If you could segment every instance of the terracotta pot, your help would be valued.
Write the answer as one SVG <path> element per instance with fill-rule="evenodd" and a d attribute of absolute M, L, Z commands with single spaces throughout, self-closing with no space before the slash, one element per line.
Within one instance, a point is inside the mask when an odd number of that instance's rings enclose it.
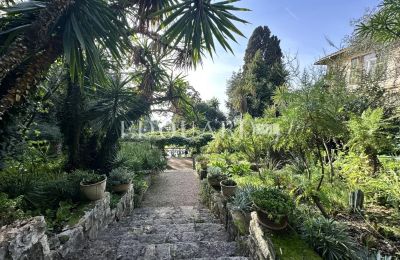
<path fill-rule="evenodd" d="M 117 193 L 124 193 L 128 191 L 130 187 L 131 183 L 126 183 L 128 184 L 121 184 L 112 186 L 112 190 Z"/>
<path fill-rule="evenodd" d="M 207 170 L 200 170 L 199 175 L 201 180 L 205 179 L 207 176 Z"/>
<path fill-rule="evenodd" d="M 286 228 L 288 225 L 288 217 L 286 216 L 281 219 L 279 223 L 277 223 L 273 220 L 271 220 L 268 216 L 268 212 L 264 210 L 261 209 L 255 205 L 255 206 L 257 210 L 257 220 L 259 224 L 268 229 L 274 231 L 280 231 L 286 229 Z"/>
<path fill-rule="evenodd" d="M 94 184 L 86 185 L 81 182 L 80 185 L 80 189 L 84 196 L 88 199 L 92 201 L 95 201 L 101 199 L 105 197 L 105 193 L 107 177 L 102 181 Z"/>
<path fill-rule="evenodd" d="M 233 197 L 235 194 L 235 190 L 236 192 L 237 185 L 233 186 L 228 186 L 223 184 L 224 181 L 222 181 L 220 182 L 221 190 L 222 195 L 228 198 Z"/>

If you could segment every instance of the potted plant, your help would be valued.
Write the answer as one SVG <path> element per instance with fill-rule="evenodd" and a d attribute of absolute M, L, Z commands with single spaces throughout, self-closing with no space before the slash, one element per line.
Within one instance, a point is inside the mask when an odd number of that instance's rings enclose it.
<path fill-rule="evenodd" d="M 285 193 L 281 190 L 274 188 L 264 188 L 254 192 L 251 197 L 252 197 L 253 204 L 257 212 L 257 218 L 259 223 L 263 226 L 271 230 L 282 230 L 286 228 L 288 224 L 288 217 L 292 212 L 294 208 L 294 204 L 292 200 L 289 195 Z"/>
<path fill-rule="evenodd" d="M 239 230 L 240 233 L 244 235 L 249 234 L 249 230 L 251 218 L 251 213 L 253 210 L 252 194 L 260 188 L 252 185 L 246 184 L 236 190 L 235 196 L 230 203 L 232 213 L 232 217 L 235 225 Z"/>
<path fill-rule="evenodd" d="M 222 173 L 222 172 L 221 168 L 217 167 L 208 167 L 207 174 L 207 180 L 210 186 L 212 186 L 214 189 L 219 190 L 221 189 L 221 181 L 222 181 L 228 178 L 228 176 Z"/>
<path fill-rule="evenodd" d="M 200 164 L 202 170 L 207 170 L 207 166 L 209 162 L 209 161 L 207 157 L 203 155 L 200 155 L 196 157 L 197 162 Z"/>
<path fill-rule="evenodd" d="M 222 195 L 228 198 L 232 197 L 236 194 L 235 193 L 237 187 L 237 183 L 231 179 L 225 179 L 227 180 L 222 180 L 220 183 Z"/>
<path fill-rule="evenodd" d="M 109 186 L 111 186 L 112 191 L 119 193 L 127 192 L 128 191 L 132 181 L 133 175 L 127 168 L 120 167 L 112 170 L 109 175 L 108 182 Z"/>
<path fill-rule="evenodd" d="M 80 183 L 80 189 L 84 196 L 88 199 L 92 201 L 98 200 L 103 198 L 105 197 L 105 193 L 107 177 L 104 175 L 98 175 L 94 174 L 92 175 L 88 175 L 87 177 L 83 178 L 81 182 Z"/>

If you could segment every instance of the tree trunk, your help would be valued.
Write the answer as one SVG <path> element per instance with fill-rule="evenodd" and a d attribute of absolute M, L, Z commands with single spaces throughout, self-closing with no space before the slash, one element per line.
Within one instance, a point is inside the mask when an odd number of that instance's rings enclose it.
<path fill-rule="evenodd" d="M 320 211 L 322 215 L 326 218 L 329 218 L 329 216 L 326 211 L 320 200 L 321 199 L 317 196 L 313 195 L 312 198 L 317 207 Z"/>
<path fill-rule="evenodd" d="M 22 72 L 11 75 L 10 76 L 8 81 L 13 85 L 7 86 L 0 85 L 3 89 L 3 87 L 8 88 L 7 93 L 1 97 L 0 102 L 0 120 L 2 120 L 3 115 L 15 104 L 21 101 L 21 99 L 29 93 L 29 91 L 36 87 L 39 82 L 43 78 L 44 74 L 61 54 L 62 52 L 62 44 L 58 41 L 53 41 L 46 49 L 35 57 L 24 67 Z"/>
<path fill-rule="evenodd" d="M 68 77 L 67 81 L 68 83 L 67 94 L 64 105 L 62 119 L 62 131 L 64 135 L 64 139 L 68 152 L 68 159 L 66 167 L 67 171 L 71 171 L 79 167 L 80 161 L 80 139 L 83 125 L 82 118 L 81 114 L 83 109 L 82 102 L 82 95 L 80 87 L 72 82 L 68 74 L 67 77 Z"/>
<path fill-rule="evenodd" d="M 20 101 L 22 96 L 26 95 L 29 89 L 35 87 L 43 73 L 47 71 L 50 66 L 62 52 L 62 41 L 55 41 L 51 39 L 52 35 L 52 29 L 65 12 L 74 2 L 73 0 L 54 0 L 49 2 L 45 8 L 39 12 L 37 18 L 32 24 L 28 31 L 14 40 L 10 45 L 4 54 L 0 58 L 0 85 L 7 93 L 1 97 L 0 104 L 0 120 L 2 120 L 2 116 L 16 103 Z M 18 70 L 23 73 L 15 80 L 15 84 L 9 85 L 4 79 L 10 74 L 16 75 L 15 70 Z M 26 70 L 19 70 L 20 66 L 29 59 L 31 59 Z M 55 42 L 58 46 L 54 46 Z"/>

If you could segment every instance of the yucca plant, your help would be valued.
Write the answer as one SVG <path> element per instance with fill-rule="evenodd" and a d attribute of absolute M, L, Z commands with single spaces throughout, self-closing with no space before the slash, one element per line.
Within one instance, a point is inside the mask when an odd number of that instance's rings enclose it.
<path fill-rule="evenodd" d="M 214 37 L 227 50 L 232 50 L 228 43 L 228 39 L 235 40 L 234 34 L 242 35 L 232 22 L 246 22 L 230 12 L 246 10 L 230 5 L 238 0 L 217 2 L 212 4 L 210 0 L 200 0 L 180 1 L 160 0 L 144 1 L 140 0 L 130 1 L 115 1 L 110 5 L 108 1 L 100 0 L 57 0 L 51 1 L 26 1 L 1 10 L 6 13 L 0 20 L 0 27 L 2 32 L 0 36 L 0 118 L 16 103 L 22 100 L 40 81 L 52 63 L 62 55 L 68 65 L 71 78 L 83 83 L 85 64 L 92 78 L 104 78 L 100 57 L 105 54 L 115 60 L 120 61 L 123 55 L 131 46 L 128 35 L 133 32 L 140 32 L 157 42 L 162 42 L 164 46 L 176 51 L 178 45 L 182 45 L 184 51 L 177 55 L 188 64 L 197 64 L 206 49 L 210 55 L 215 51 Z M 145 21 L 157 21 L 161 23 L 160 29 L 164 33 L 163 37 L 147 30 L 134 30 Z M 126 19 L 127 13 L 133 18 L 129 30 Z"/>

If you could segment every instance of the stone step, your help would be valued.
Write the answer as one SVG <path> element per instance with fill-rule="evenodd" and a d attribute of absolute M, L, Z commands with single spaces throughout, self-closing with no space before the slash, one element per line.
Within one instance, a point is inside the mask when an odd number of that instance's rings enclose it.
<path fill-rule="evenodd" d="M 202 213 L 209 214 L 210 214 L 208 209 L 203 207 L 185 206 L 181 206 L 177 207 L 148 207 L 138 208 L 133 211 L 131 215 L 141 216 L 146 217 L 161 217 L 165 216 L 168 217 L 176 215 L 174 216 L 185 216 Z"/>
<path fill-rule="evenodd" d="M 221 241 L 228 241 L 228 236 L 226 232 L 209 230 L 200 232 L 182 232 L 171 230 L 170 232 L 164 233 L 139 234 L 127 234 L 124 239 L 135 240 L 143 244 L 162 244 L 167 243 L 188 242 L 195 242 L 208 241 L 212 242 Z"/>
<path fill-rule="evenodd" d="M 155 234 L 160 233 L 164 234 L 170 232 L 181 232 L 179 233 L 188 232 L 211 232 L 209 231 L 218 232 L 224 232 L 225 230 L 223 224 L 209 223 L 192 223 L 180 224 L 158 225 L 136 225 L 132 222 L 131 226 L 118 226 L 119 230 L 123 233 L 127 232 L 133 234 Z"/>
<path fill-rule="evenodd" d="M 129 226 L 136 225 L 134 226 L 147 225 L 165 225 L 174 224 L 197 223 L 220 223 L 217 219 L 209 215 L 198 215 L 198 216 L 176 217 L 150 218 L 152 217 L 140 219 L 141 218 L 134 218 L 137 216 L 131 216 L 119 222 L 119 225 Z"/>
<path fill-rule="evenodd" d="M 147 245 L 139 243 L 136 241 L 125 240 L 122 241 L 117 251 L 117 258 L 122 260 L 133 259 L 145 259 L 149 260 L 168 259 L 189 259 L 202 258 L 217 259 L 223 257 L 228 257 L 235 256 L 237 253 L 236 242 L 208 242 L 186 243 L 181 242 L 169 244 L 149 244 Z"/>
<path fill-rule="evenodd" d="M 193 258 L 193 260 L 245 260 L 249 259 L 248 257 L 240 256 L 230 256 L 228 257 L 222 257 L 214 258 L 216 257 L 197 258 Z"/>

